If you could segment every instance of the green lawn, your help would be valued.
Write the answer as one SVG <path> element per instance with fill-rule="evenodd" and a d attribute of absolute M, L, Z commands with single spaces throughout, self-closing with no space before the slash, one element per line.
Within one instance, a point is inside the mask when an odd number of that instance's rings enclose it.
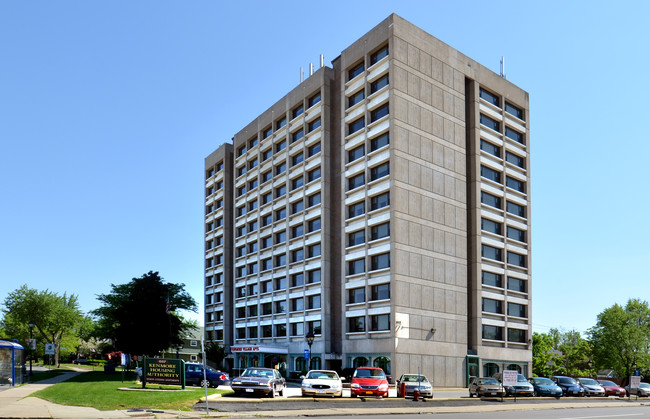
<path fill-rule="evenodd" d="M 98 371 L 83 373 L 69 380 L 57 384 L 35 393 L 33 395 L 62 405 L 87 406 L 94 407 L 100 410 L 126 409 L 137 408 L 183 410 L 188 410 L 205 395 L 204 388 L 189 386 L 184 391 L 179 387 L 148 385 L 146 389 L 167 389 L 163 391 L 130 391 L 118 390 L 118 388 L 126 388 L 141 389 L 141 384 L 136 384 L 135 374 L 128 372 L 123 383 L 121 372 L 108 375 Z M 221 393 L 227 392 L 224 390 L 208 389 L 208 394 Z"/>
<path fill-rule="evenodd" d="M 53 369 L 48 371 L 37 371 L 33 373 L 29 380 L 30 383 L 33 383 L 55 377 L 67 372 L 71 372 L 71 370 L 63 369 Z"/>

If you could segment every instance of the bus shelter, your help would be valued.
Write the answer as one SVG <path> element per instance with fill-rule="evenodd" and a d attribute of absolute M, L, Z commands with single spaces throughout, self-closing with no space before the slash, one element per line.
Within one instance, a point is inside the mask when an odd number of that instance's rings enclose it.
<path fill-rule="evenodd" d="M 0 340 L 0 386 L 14 386 L 23 384 L 23 380 L 25 371 L 24 360 L 24 348 L 17 343 L 5 340 Z"/>

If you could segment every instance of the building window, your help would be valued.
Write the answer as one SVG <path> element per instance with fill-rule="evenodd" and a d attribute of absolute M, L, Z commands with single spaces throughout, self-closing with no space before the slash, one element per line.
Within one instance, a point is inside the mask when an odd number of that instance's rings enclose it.
<path fill-rule="evenodd" d="M 237 169 L 237 175 L 238 177 L 244 175 L 246 172 L 246 166 L 244 165 Z"/>
<path fill-rule="evenodd" d="M 274 290 L 277 291 L 285 290 L 286 288 L 286 278 L 284 277 L 280 278 L 276 278 L 274 281 Z"/>
<path fill-rule="evenodd" d="M 508 127 L 506 127 L 505 132 L 506 137 L 507 137 L 522 144 L 524 143 L 523 136 L 524 135 Z"/>
<path fill-rule="evenodd" d="M 286 232 L 284 231 L 280 231 L 275 234 L 275 244 L 277 244 L 284 243 L 286 240 Z"/>
<path fill-rule="evenodd" d="M 377 240 L 386 237 L 388 237 L 390 234 L 389 222 L 385 223 L 374 226 L 371 227 L 371 240 Z"/>
<path fill-rule="evenodd" d="M 293 263 L 304 260 L 304 250 L 301 248 L 291 251 L 291 262 Z"/>
<path fill-rule="evenodd" d="M 365 317 L 361 316 L 362 317 L 352 317 L 348 318 L 348 332 L 352 333 L 365 332 Z"/>
<path fill-rule="evenodd" d="M 520 120 L 524 120 L 524 117 L 523 110 L 513 105 L 506 101 L 505 104 L 505 111 L 510 114 L 520 119 Z"/>
<path fill-rule="evenodd" d="M 321 219 L 319 218 L 314 218 L 316 219 L 309 220 L 307 224 L 308 226 L 308 232 L 310 232 L 310 233 L 321 229 Z"/>
<path fill-rule="evenodd" d="M 371 111 L 370 114 L 371 118 L 371 122 L 374 122 L 388 115 L 389 113 L 389 104 L 387 103 Z"/>
<path fill-rule="evenodd" d="M 366 288 L 362 287 L 360 288 L 356 288 L 348 290 L 348 302 L 349 304 L 353 304 L 365 302 L 365 289 Z"/>
<path fill-rule="evenodd" d="M 286 218 L 286 208 L 283 207 L 275 211 L 275 220 L 278 221 L 279 221 Z"/>
<path fill-rule="evenodd" d="M 308 207 L 311 207 L 317 205 L 321 203 L 321 196 L 320 191 L 319 193 L 313 194 L 308 197 Z"/>
<path fill-rule="evenodd" d="M 495 196 L 486 192 L 481 191 L 481 202 L 486 205 L 501 209 L 501 198 Z"/>
<path fill-rule="evenodd" d="M 482 311 L 485 312 L 493 313 L 498 314 L 503 314 L 503 312 L 502 301 L 484 298 L 482 298 Z"/>
<path fill-rule="evenodd" d="M 302 162 L 304 159 L 303 153 L 302 152 L 294 156 L 292 156 L 292 166 L 294 166 Z"/>
<path fill-rule="evenodd" d="M 495 131 L 500 132 L 500 123 L 497 121 L 491 118 L 484 115 L 485 114 L 480 114 L 480 124 L 485 126 Z"/>
<path fill-rule="evenodd" d="M 484 271 L 483 270 L 481 274 L 482 278 L 482 284 L 487 286 L 491 286 L 501 288 L 503 287 L 502 280 L 502 276 L 499 274 Z"/>
<path fill-rule="evenodd" d="M 262 183 L 264 183 L 272 179 L 272 172 L 273 171 L 269 170 L 263 173 L 262 173 L 261 177 L 262 179 Z"/>
<path fill-rule="evenodd" d="M 272 269 L 272 262 L 271 258 L 266 258 L 261 261 L 261 267 L 262 271 L 267 271 Z M 270 237 L 269 238 L 270 240 Z"/>
<path fill-rule="evenodd" d="M 248 306 L 248 317 L 257 317 L 258 313 L 258 306 L 256 305 L 251 305 L 253 306 Z"/>
<path fill-rule="evenodd" d="M 303 298 L 295 298 L 291 300 L 291 311 L 303 311 L 304 309 L 304 302 Z"/>
<path fill-rule="evenodd" d="M 236 237 L 240 237 L 244 235 L 246 232 L 246 226 L 244 225 L 236 228 Z"/>
<path fill-rule="evenodd" d="M 285 126 L 287 121 L 286 118 L 287 117 L 283 117 L 277 121 L 276 122 L 276 131 L 280 129 Z"/>
<path fill-rule="evenodd" d="M 269 148 L 269 149 L 262 151 L 261 156 L 262 154 L 262 161 L 265 161 L 272 157 L 273 152 L 272 148 Z"/>
<path fill-rule="evenodd" d="M 365 117 L 361 117 L 356 120 L 348 124 L 348 135 L 350 135 L 362 129 L 365 125 Z"/>
<path fill-rule="evenodd" d="M 213 168 L 206 170 L 206 179 L 208 179 L 214 175 L 215 174 L 215 170 Z"/>
<path fill-rule="evenodd" d="M 256 263 L 252 263 L 248 265 L 248 275 L 253 275 L 258 273 L 258 264 Z"/>
<path fill-rule="evenodd" d="M 253 168 L 257 167 L 258 164 L 258 160 L 256 159 L 254 159 L 249 162 L 249 169 L 253 169 Z"/>
<path fill-rule="evenodd" d="M 258 186 L 258 182 L 257 179 L 254 179 L 249 182 L 249 190 L 253 190 L 254 189 Z"/>
<path fill-rule="evenodd" d="M 511 316 L 523 318 L 526 318 L 526 306 L 520 304 L 508 302 L 508 315 Z"/>
<path fill-rule="evenodd" d="M 373 181 L 383 177 L 388 176 L 389 172 L 389 164 L 390 163 L 386 162 L 382 164 L 381 164 L 370 169 L 371 177 L 371 181 Z"/>
<path fill-rule="evenodd" d="M 365 259 L 362 258 L 357 260 L 351 261 L 348 262 L 348 275 L 354 275 L 362 273 L 366 272 L 365 271 Z"/>
<path fill-rule="evenodd" d="M 316 257 L 321 255 L 321 243 L 317 243 L 312 245 L 308 246 L 308 256 L 309 258 Z"/>
<path fill-rule="evenodd" d="M 348 246 L 354 246 L 365 243 L 365 234 L 364 230 L 358 230 L 360 231 L 353 232 L 348 234 Z"/>
<path fill-rule="evenodd" d="M 321 177 L 321 171 L 320 167 L 318 167 L 308 172 L 307 176 L 308 178 L 308 182 L 311 182 Z"/>
<path fill-rule="evenodd" d="M 351 68 L 348 72 L 348 79 L 350 80 L 361 74 L 364 70 L 364 64 L 365 63 L 361 62 L 360 63 Z"/>
<path fill-rule="evenodd" d="M 503 329 L 502 327 L 487 325 L 482 325 L 482 338 L 485 339 L 503 341 Z"/>
<path fill-rule="evenodd" d="M 365 150 L 364 145 L 360 145 L 360 146 L 348 151 L 348 162 L 351 162 L 356 160 L 364 156 L 365 152 Z"/>
<path fill-rule="evenodd" d="M 526 267 L 526 256 L 511 252 L 507 252 L 507 262 L 508 264 L 517 266 L 522 267 Z"/>
<path fill-rule="evenodd" d="M 248 231 L 251 232 L 256 231 L 258 226 L 258 225 L 257 221 L 253 221 L 249 223 L 248 227 Z"/>
<path fill-rule="evenodd" d="M 303 225 L 302 224 L 298 224 L 298 225 L 292 227 L 292 238 L 296 238 L 303 235 L 304 233 Z"/>
<path fill-rule="evenodd" d="M 514 291 L 523 293 L 527 292 L 526 280 L 517 279 L 519 278 L 508 277 L 507 280 L 507 285 L 508 289 Z"/>
<path fill-rule="evenodd" d="M 307 309 L 317 309 L 321 308 L 321 296 L 317 294 L 318 295 L 312 295 L 307 297 Z"/>
<path fill-rule="evenodd" d="M 264 138 L 268 138 L 272 133 L 272 128 L 270 126 L 263 130 L 263 132 L 262 136 L 264 140 Z"/>
<path fill-rule="evenodd" d="M 308 156 L 311 157 L 317 154 L 321 151 L 321 145 L 319 141 L 318 143 L 314 144 L 308 148 Z"/>
<path fill-rule="evenodd" d="M 320 92 L 318 92 L 312 96 L 308 99 L 308 106 L 311 107 L 320 102 L 321 100 L 321 96 Z"/>
<path fill-rule="evenodd" d="M 374 255 L 371 258 L 371 270 L 376 270 L 385 269 L 390 267 L 390 254 L 388 253 L 384 253 L 386 254 Z"/>
<path fill-rule="evenodd" d="M 479 97 L 494 105 L 500 108 L 500 104 L 499 97 L 481 88 L 479 91 Z"/>
<path fill-rule="evenodd" d="M 321 335 L 321 321 L 311 321 L 309 322 L 308 323 L 308 330 L 312 330 L 315 335 Z"/>
<path fill-rule="evenodd" d="M 236 338 L 239 339 L 245 339 L 246 335 L 246 328 L 242 327 L 237 327 L 236 330 Z"/>
<path fill-rule="evenodd" d="M 240 157 L 244 155 L 246 151 L 246 146 L 244 145 L 237 149 L 237 157 Z"/>
<path fill-rule="evenodd" d="M 296 178 L 291 181 L 292 186 L 292 190 L 294 190 L 303 186 L 304 185 L 304 181 L 302 176 Z"/>
<path fill-rule="evenodd" d="M 261 199 L 262 201 L 262 205 L 264 205 L 270 203 L 273 199 L 272 193 L 270 192 L 263 194 Z"/>
<path fill-rule="evenodd" d="M 314 283 L 319 283 L 321 277 L 320 273 L 321 273 L 320 269 L 315 269 L 317 270 L 312 270 L 307 272 L 307 283 L 311 284 Z"/>
<path fill-rule="evenodd" d="M 272 336 L 272 325 L 263 325 L 262 327 L 261 325 L 262 333 L 262 337 L 265 338 L 271 338 Z"/>
<path fill-rule="evenodd" d="M 348 179 L 348 190 L 352 190 L 365 184 L 365 174 L 362 172 Z"/>
<path fill-rule="evenodd" d="M 262 315 L 271 315 L 272 313 L 272 303 L 270 302 L 266 302 L 268 303 L 263 303 L 261 306 L 262 311 Z"/>
<path fill-rule="evenodd" d="M 520 217 L 525 218 L 526 214 L 525 207 L 509 201 L 507 201 L 506 204 L 506 210 L 508 213 L 516 215 Z"/>
<path fill-rule="evenodd" d="M 319 118 L 315 120 L 308 123 L 308 132 L 312 132 L 321 126 L 321 119 Z"/>
<path fill-rule="evenodd" d="M 363 89 L 359 91 L 348 97 L 348 107 L 351 107 L 360 102 L 365 98 L 365 93 Z"/>
<path fill-rule="evenodd" d="M 297 141 L 303 138 L 304 136 L 304 132 L 301 128 L 300 130 L 292 134 L 292 143 Z"/>
<path fill-rule="evenodd" d="M 285 195 L 286 193 L 286 187 L 287 186 L 283 185 L 276 188 L 275 191 L 276 198 L 279 198 Z"/>
<path fill-rule="evenodd" d="M 483 177 L 487 179 L 498 183 L 502 183 L 501 178 L 501 173 L 494 170 L 485 166 L 481 165 L 480 172 L 481 177 Z"/>
<path fill-rule="evenodd" d="M 303 114 L 304 110 L 303 105 L 299 105 L 299 106 L 293 109 L 292 112 L 292 119 L 294 119 L 302 114 Z"/>
<path fill-rule="evenodd" d="M 525 193 L 525 186 L 524 182 L 520 181 L 509 176 L 506 176 L 506 186 L 512 189 L 516 190 L 520 192 Z"/>
<path fill-rule="evenodd" d="M 371 291 L 371 299 L 374 301 L 382 300 L 386 300 L 390 299 L 390 284 L 380 284 L 372 286 Z"/>
<path fill-rule="evenodd" d="M 371 152 L 372 152 L 381 148 L 389 144 L 389 135 L 390 134 L 386 133 L 376 138 L 370 140 L 371 148 Z"/>
<path fill-rule="evenodd" d="M 480 149 L 487 152 L 488 153 L 497 157 L 501 157 L 501 148 L 489 142 L 482 139 L 480 141 Z"/>
<path fill-rule="evenodd" d="M 508 342 L 525 343 L 526 341 L 526 331 L 524 330 L 518 329 L 508 328 Z"/>
<path fill-rule="evenodd" d="M 301 286 L 304 285 L 304 274 L 302 273 L 299 273 L 291 275 L 291 287 Z"/>
<path fill-rule="evenodd" d="M 236 298 L 241 298 L 246 296 L 246 290 L 245 286 L 241 286 L 243 287 L 237 287 L 236 290 Z M 244 316 L 243 314 L 242 317 Z"/>
<path fill-rule="evenodd" d="M 286 147 L 286 140 L 283 140 L 281 141 L 275 145 L 275 152 L 278 153 L 285 149 Z"/>
<path fill-rule="evenodd" d="M 245 185 L 238 188 L 237 189 L 237 197 L 243 196 L 245 194 L 246 190 L 246 186 Z"/>
<path fill-rule="evenodd" d="M 277 176 L 285 172 L 286 170 L 286 163 L 284 162 L 281 163 L 275 166 L 275 172 L 276 176 Z"/>
<path fill-rule="evenodd" d="M 258 330 L 257 326 L 253 326 L 248 328 L 248 337 L 252 339 L 256 339 L 258 336 Z"/>
<path fill-rule="evenodd" d="M 521 168 L 525 168 L 525 162 L 524 158 L 512 153 L 508 151 L 506 151 L 506 161 L 516 166 Z"/>
<path fill-rule="evenodd" d="M 386 331 L 390 330 L 390 314 L 382 314 L 380 315 L 375 315 L 371 316 L 371 331 Z"/>
<path fill-rule="evenodd" d="M 481 229 L 484 231 L 495 234 L 500 235 L 502 234 L 502 227 L 501 223 L 496 222 L 485 218 L 481 218 Z"/>
<path fill-rule="evenodd" d="M 506 228 L 508 238 L 522 242 L 526 242 L 526 236 L 525 231 L 509 226 L 507 226 L 507 230 Z"/>
<path fill-rule="evenodd" d="M 371 86 L 371 94 L 372 94 L 380 90 L 389 84 L 389 76 L 388 74 L 371 83 L 370 88 Z"/>
<path fill-rule="evenodd" d="M 362 201 L 348 206 L 348 218 L 352 218 L 361 215 L 365 213 L 365 202 Z"/>
<path fill-rule="evenodd" d="M 296 336 L 300 337 L 304 336 L 304 324 L 303 322 L 299 322 L 297 323 L 292 323 L 290 324 L 291 336 Z M 303 360 L 304 362 L 304 357 Z"/>
<path fill-rule="evenodd" d="M 374 65 L 375 64 L 388 55 L 388 46 L 386 45 L 380 49 L 370 55 L 370 65 Z"/>
<path fill-rule="evenodd" d="M 254 210 L 258 208 L 258 202 L 256 201 L 253 201 L 249 202 L 249 211 L 250 211 Z"/>
<path fill-rule="evenodd" d="M 266 236 L 268 237 L 263 237 L 261 240 L 261 248 L 264 249 L 268 248 L 272 246 L 272 237 L 270 236 Z"/>
<path fill-rule="evenodd" d="M 482 244 L 481 256 L 485 258 L 501 261 L 503 260 L 502 251 L 502 249 L 496 248 L 488 245 Z"/>

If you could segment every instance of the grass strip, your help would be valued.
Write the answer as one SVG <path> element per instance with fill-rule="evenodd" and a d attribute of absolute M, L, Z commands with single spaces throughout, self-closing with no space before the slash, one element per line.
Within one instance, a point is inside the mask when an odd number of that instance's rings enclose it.
<path fill-rule="evenodd" d="M 168 391 L 123 391 L 118 388 L 126 388 L 141 389 L 141 384 L 137 384 L 135 374 L 131 373 L 126 374 L 123 382 L 121 373 L 111 374 L 105 374 L 101 372 L 85 372 L 74 377 L 69 380 L 56 384 L 33 394 L 35 396 L 63 405 L 95 407 L 100 410 L 149 409 L 184 410 L 192 410 L 193 405 L 206 394 L 203 388 L 187 386 L 183 391 L 180 387 L 160 386 L 147 386 L 148 389 L 170 388 Z M 227 390 L 209 389 L 208 394 L 223 393 Z"/>

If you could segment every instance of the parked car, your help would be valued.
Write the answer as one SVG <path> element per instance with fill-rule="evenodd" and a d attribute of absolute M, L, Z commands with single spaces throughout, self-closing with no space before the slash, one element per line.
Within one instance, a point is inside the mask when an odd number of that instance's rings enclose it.
<path fill-rule="evenodd" d="M 186 385 L 197 385 L 204 387 L 206 383 L 204 383 L 204 378 L 203 365 L 199 363 L 189 363 L 185 363 L 185 379 Z M 207 365 L 205 372 L 205 379 L 207 382 L 207 387 L 217 387 L 221 385 L 228 385 L 230 381 L 228 374 L 214 369 L 208 366 Z"/>
<path fill-rule="evenodd" d="M 583 377 L 577 379 L 578 383 L 583 387 L 586 396 L 605 396 L 605 391 L 603 387 L 594 379 L 590 378 L 581 378 Z"/>
<path fill-rule="evenodd" d="M 365 396 L 388 397 L 388 382 L 385 373 L 381 368 L 371 367 L 358 367 L 355 371 L 352 377 L 351 384 L 351 397 Z"/>
<path fill-rule="evenodd" d="M 527 380 L 525 376 L 521 374 L 517 374 L 517 383 L 513 386 L 504 386 L 507 396 L 519 395 L 534 396 L 534 388 L 532 384 Z M 503 383 L 502 377 L 502 373 L 497 373 L 492 376 L 495 378 L 501 383 Z"/>
<path fill-rule="evenodd" d="M 625 387 L 625 390 L 631 395 L 636 395 L 639 397 L 646 397 L 650 396 L 650 384 L 643 382 L 639 384 L 639 388 L 630 388 L 629 385 Z"/>
<path fill-rule="evenodd" d="M 550 378 L 562 389 L 564 396 L 584 396 L 585 392 L 583 388 L 578 383 L 574 378 L 565 376 L 554 376 Z"/>
<path fill-rule="evenodd" d="M 535 396 L 547 396 L 554 397 L 558 399 L 563 395 L 562 389 L 553 381 L 548 378 L 542 377 L 532 377 L 528 380 L 533 386 Z"/>
<path fill-rule="evenodd" d="M 254 394 L 261 394 L 273 398 L 277 394 L 283 397 L 286 386 L 286 380 L 281 376 L 279 371 L 271 368 L 253 367 L 249 367 L 239 376 L 232 380 L 231 387 L 235 395 Z"/>
<path fill-rule="evenodd" d="M 433 389 L 431 384 L 424 375 L 418 374 L 404 374 L 397 380 L 397 397 L 413 397 L 413 392 L 419 388 L 421 398 L 433 398 Z"/>
<path fill-rule="evenodd" d="M 496 378 L 486 377 L 478 378 L 480 377 L 473 377 L 470 383 L 469 388 L 469 398 L 474 397 L 475 394 L 478 397 L 493 396 L 497 397 L 501 397 L 505 395 L 505 391 L 502 385 Z"/>
<path fill-rule="evenodd" d="M 342 397 L 342 381 L 337 372 L 326 370 L 310 370 L 306 376 L 301 376 L 302 380 L 301 388 L 302 396 L 321 396 Z"/>
<path fill-rule="evenodd" d="M 609 380 L 598 380 L 599 384 L 604 388 L 606 396 L 614 395 L 615 396 L 624 397 L 626 394 L 626 390 L 614 382 Z"/>
<path fill-rule="evenodd" d="M 89 364 L 89 361 L 86 359 L 81 358 L 77 359 L 74 359 L 72 362 L 72 364 L 85 365 Z"/>

